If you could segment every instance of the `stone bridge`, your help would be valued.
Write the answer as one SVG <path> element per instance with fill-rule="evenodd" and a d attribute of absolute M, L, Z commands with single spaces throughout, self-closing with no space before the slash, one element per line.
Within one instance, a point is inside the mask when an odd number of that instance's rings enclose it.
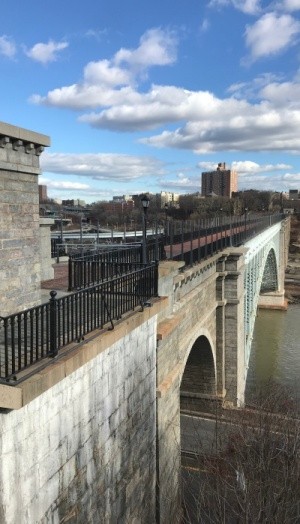
<path fill-rule="evenodd" d="M 159 298 L 155 299 L 150 307 L 132 314 L 118 323 L 113 331 L 95 333 L 83 342 L 65 349 L 53 363 L 32 372 L 14 387 L 0 385 L 0 397 L 2 409 L 1 420 L 1 522 L 74 522 L 115 523 L 144 522 L 174 523 L 178 521 L 180 504 L 180 406 L 198 399 L 216 398 L 228 405 L 243 405 L 251 337 L 258 303 L 265 307 L 285 307 L 283 288 L 283 275 L 287 252 L 288 220 L 272 226 L 241 248 L 229 248 L 186 270 L 182 262 L 164 261 L 159 266 Z"/>
<path fill-rule="evenodd" d="M 174 486 L 175 494 L 177 478 L 174 474 L 174 461 L 180 462 L 180 406 L 184 408 L 194 406 L 206 400 L 218 399 L 226 406 L 243 406 L 244 396 L 256 311 L 258 306 L 280 309 L 286 309 L 284 294 L 284 271 L 287 261 L 289 234 L 289 220 L 272 226 L 248 242 L 241 248 L 230 248 L 195 266 L 185 270 L 179 267 L 181 263 L 167 262 L 160 267 L 160 294 L 169 296 L 169 314 L 158 323 L 157 348 L 157 439 L 158 469 L 161 488 L 161 522 L 167 522 L 172 506 L 167 507 L 166 501 L 170 495 L 170 486 Z"/>
<path fill-rule="evenodd" d="M 180 409 L 190 402 L 217 399 L 225 405 L 242 406 L 252 337 L 257 306 L 284 308 L 284 270 L 287 260 L 289 233 L 289 220 L 271 226 L 241 247 L 229 247 L 187 269 L 183 262 L 163 261 L 159 267 L 159 296 L 151 301 L 150 307 L 130 313 L 116 324 L 114 330 L 96 330 L 79 343 L 73 343 L 61 350 L 56 358 L 31 368 L 30 372 L 19 374 L 14 385 L 0 384 L 1 427 L 0 432 L 1 459 L 0 470 L 0 521 L 6 524 L 24 523 L 173 524 L 180 522 Z"/>

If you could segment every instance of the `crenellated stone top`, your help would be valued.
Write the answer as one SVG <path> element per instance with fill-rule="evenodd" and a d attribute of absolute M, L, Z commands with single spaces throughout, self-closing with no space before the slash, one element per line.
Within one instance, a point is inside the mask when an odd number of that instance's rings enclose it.
<path fill-rule="evenodd" d="M 44 150 L 44 148 L 50 146 L 50 137 L 39 133 L 11 125 L 6 123 L 0 122 L 0 170 L 13 171 L 40 175 L 39 157 Z"/>

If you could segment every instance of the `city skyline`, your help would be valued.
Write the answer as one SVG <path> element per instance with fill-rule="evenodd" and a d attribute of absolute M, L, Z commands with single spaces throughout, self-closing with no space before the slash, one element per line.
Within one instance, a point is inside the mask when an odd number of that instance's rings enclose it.
<path fill-rule="evenodd" d="M 201 172 L 215 169 L 220 161 L 239 174 L 238 190 L 249 189 L 287 191 L 300 188 L 300 140 L 298 130 L 300 120 L 299 71 L 300 0 L 267 1 L 253 0 L 195 0 L 145 4 L 135 0 L 125 4 L 117 0 L 96 3 L 90 0 L 75 7 L 69 0 L 62 3 L 53 0 L 50 10 L 39 4 L 27 10 L 19 0 L 12 6 L 4 3 L 0 31 L 0 60 L 2 76 L 6 81 L 1 83 L 1 121 L 49 135 L 53 144 L 41 156 L 42 175 L 39 182 L 47 186 L 49 198 L 79 198 L 89 202 L 112 199 L 114 195 L 165 191 L 183 193 L 201 192 Z"/>

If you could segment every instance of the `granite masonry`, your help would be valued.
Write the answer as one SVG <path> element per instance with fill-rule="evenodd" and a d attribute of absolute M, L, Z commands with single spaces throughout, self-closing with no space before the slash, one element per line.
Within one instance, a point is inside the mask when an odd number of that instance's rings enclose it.
<path fill-rule="evenodd" d="M 4 316 L 37 304 L 40 297 L 41 268 L 39 254 L 40 237 L 39 226 L 39 210 L 38 177 L 40 173 L 39 158 L 45 147 L 50 145 L 50 137 L 0 122 L 0 315 Z"/>

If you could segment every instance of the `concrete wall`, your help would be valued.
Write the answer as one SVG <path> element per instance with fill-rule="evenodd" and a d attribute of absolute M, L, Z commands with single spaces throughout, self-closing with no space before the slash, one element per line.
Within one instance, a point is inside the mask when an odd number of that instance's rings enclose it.
<path fill-rule="evenodd" d="M 53 523 L 68 522 L 72 523 L 117 524 L 134 523 L 153 524 L 155 520 L 156 445 L 156 371 L 156 316 L 153 308 L 143 313 L 138 313 L 111 332 L 107 332 L 79 346 L 15 388 L 10 388 L 14 395 L 20 390 L 19 401 L 24 405 L 20 409 L 0 415 L 0 438 L 1 454 L 0 477 L 0 522 L 4 524 Z"/>
<path fill-rule="evenodd" d="M 0 315 L 4 316 L 37 304 L 39 300 L 39 293 L 41 274 L 39 255 L 39 200 L 38 191 L 39 157 L 45 145 L 49 145 L 48 137 L 0 122 Z"/>

